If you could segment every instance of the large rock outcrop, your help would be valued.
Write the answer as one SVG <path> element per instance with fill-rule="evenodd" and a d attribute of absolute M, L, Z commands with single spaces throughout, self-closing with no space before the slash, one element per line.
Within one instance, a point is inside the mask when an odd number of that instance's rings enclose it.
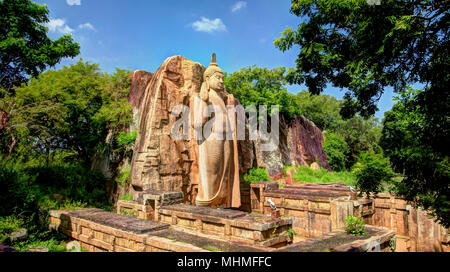
<path fill-rule="evenodd" d="M 186 197 L 186 201 L 192 202 L 196 193 L 196 185 L 192 181 L 192 176 L 198 173 L 196 146 L 197 140 L 175 140 L 171 138 L 171 129 L 179 117 L 172 115 L 172 109 L 178 105 L 184 105 L 192 108 L 194 96 L 199 94 L 203 79 L 203 74 L 206 68 L 202 65 L 180 56 L 175 56 L 167 59 L 155 73 L 151 74 L 141 70 L 132 73 L 130 77 L 131 81 L 131 90 L 129 99 L 132 104 L 135 121 L 134 125 L 138 132 L 131 167 L 131 181 L 135 191 L 152 189 L 174 191 L 182 191 Z M 280 128 L 280 143 L 277 150 L 269 152 L 260 150 L 260 140 L 254 141 L 248 140 L 248 126 L 246 130 L 246 140 L 238 142 L 240 172 L 244 173 L 256 166 L 265 167 L 272 176 L 282 172 L 284 165 L 309 165 L 317 160 L 322 167 L 329 168 L 322 146 L 323 137 L 321 131 L 311 122 L 302 116 L 298 116 L 292 120 L 288 121 L 281 117 Z"/>
<path fill-rule="evenodd" d="M 136 140 L 131 169 L 131 181 L 135 190 L 145 190 L 152 189 L 174 191 L 183 191 L 186 197 L 192 196 L 191 174 L 193 169 L 195 141 L 176 141 L 171 138 L 171 128 L 178 118 L 171 114 L 171 110 L 178 105 L 190 106 L 191 98 L 200 91 L 203 73 L 205 69 L 202 65 L 180 56 L 175 56 L 167 59 L 153 75 L 147 85 L 140 102 L 138 121 L 138 136 Z"/>
<path fill-rule="evenodd" d="M 261 143 L 259 140 L 255 141 L 244 141 L 241 145 L 246 145 L 245 150 L 255 150 L 251 153 L 245 152 L 244 154 L 246 163 L 252 163 L 256 166 L 266 168 L 270 176 L 274 177 L 282 173 L 284 166 L 288 165 L 303 166 L 308 166 L 317 161 L 320 166 L 326 169 L 331 170 L 324 151 L 323 150 L 323 136 L 321 130 L 312 122 L 308 120 L 303 116 L 295 116 L 295 118 L 289 120 L 280 115 L 279 136 L 279 143 L 277 149 L 273 151 L 261 151 L 260 147 Z"/>

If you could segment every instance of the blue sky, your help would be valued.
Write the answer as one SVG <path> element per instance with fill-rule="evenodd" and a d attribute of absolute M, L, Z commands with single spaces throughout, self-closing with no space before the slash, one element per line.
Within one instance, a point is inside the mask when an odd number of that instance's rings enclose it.
<path fill-rule="evenodd" d="M 41 4 L 47 4 L 50 11 L 49 36 L 55 38 L 69 32 L 81 45 L 81 54 L 74 60 L 68 59 L 62 60 L 61 65 L 68 65 L 81 57 L 85 60 L 100 64 L 102 71 L 113 72 L 115 67 L 133 70 L 139 69 L 154 72 L 166 58 L 175 55 L 181 55 L 208 66 L 212 52 L 217 53 L 218 63 L 225 72 L 234 72 L 245 66 L 256 65 L 260 67 L 295 67 L 294 62 L 298 53 L 298 47 L 283 53 L 273 46 L 273 40 L 280 37 L 280 32 L 289 27 L 296 27 L 300 22 L 299 18 L 289 13 L 290 0 L 249 0 L 245 1 L 227 0 L 36 0 Z M 379 105 L 380 111 L 375 115 L 381 119 L 384 112 L 392 107 L 393 90 L 387 90 L 381 99 Z M 325 93 L 341 98 L 345 92 L 334 88 L 327 88 Z M 290 93 L 295 93 L 306 88 L 303 86 L 288 86 Z"/>

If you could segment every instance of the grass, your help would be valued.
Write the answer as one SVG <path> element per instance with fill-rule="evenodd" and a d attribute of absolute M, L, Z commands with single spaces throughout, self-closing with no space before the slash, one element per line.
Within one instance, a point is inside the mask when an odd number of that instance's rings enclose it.
<path fill-rule="evenodd" d="M 214 246 L 210 245 L 206 245 L 204 248 L 209 251 L 214 252 L 220 252 L 222 251 L 218 248 Z"/>
<path fill-rule="evenodd" d="M 132 200 L 132 195 L 131 194 L 127 194 L 123 196 L 119 199 L 121 200 L 125 200 L 128 201 Z"/>
<path fill-rule="evenodd" d="M 332 172 L 322 168 L 320 171 L 314 170 L 307 166 L 301 166 L 299 167 L 295 167 L 297 171 L 293 175 L 293 181 L 296 183 L 333 183 L 338 182 L 343 183 L 348 186 L 352 186 L 354 187 L 356 183 L 356 179 L 354 175 L 349 171 Z M 292 165 L 287 167 L 292 168 Z"/>
<path fill-rule="evenodd" d="M 121 185 L 123 185 L 128 182 L 130 181 L 131 166 L 127 165 L 127 166 L 122 169 L 121 168 L 120 175 L 116 178 L 116 182 Z"/>

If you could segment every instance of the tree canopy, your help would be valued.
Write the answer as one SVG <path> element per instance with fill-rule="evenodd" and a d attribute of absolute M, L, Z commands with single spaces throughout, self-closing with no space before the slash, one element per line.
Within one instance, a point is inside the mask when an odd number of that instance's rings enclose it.
<path fill-rule="evenodd" d="M 261 68 L 254 66 L 240 68 L 240 71 L 225 75 L 225 84 L 227 91 L 233 94 L 244 106 L 248 106 L 252 105 L 257 107 L 260 105 L 264 105 L 268 106 L 268 112 L 270 115 L 270 105 L 279 105 L 280 107 L 279 111 L 289 117 L 293 117 L 293 115 L 299 113 L 297 108 L 293 99 L 293 95 L 288 93 L 286 87 L 287 83 L 285 77 L 286 69 L 282 67 L 271 69 L 265 68 Z"/>
<path fill-rule="evenodd" d="M 339 88 L 347 88 L 346 103 L 342 113 L 349 117 L 358 112 L 365 116 L 373 115 L 377 109 L 376 105 L 386 86 L 392 86 L 396 92 L 404 89 L 408 84 L 419 82 L 427 85 L 430 91 L 445 99 L 449 99 L 443 93 L 448 95 L 449 65 L 449 42 L 450 2 L 426 0 L 422 1 L 407 1 L 387 0 L 378 5 L 371 5 L 365 0 L 292 0 L 290 12 L 304 19 L 296 30 L 289 28 L 284 31 L 281 38 L 275 40 L 274 45 L 284 52 L 299 44 L 300 49 L 295 68 L 290 70 L 287 77 L 288 82 L 292 84 L 306 84 L 310 92 L 318 94 L 330 83 Z"/>
<path fill-rule="evenodd" d="M 395 170 L 405 175 L 404 182 L 399 182 L 398 192 L 409 200 L 417 200 L 417 203 L 432 211 L 445 226 L 450 226 L 449 209 L 449 180 L 448 176 L 449 134 L 449 100 L 450 42 L 449 38 L 450 14 L 450 1 L 434 1 L 430 0 L 414 1 L 385 0 L 376 6 L 365 0 L 292 0 L 290 12 L 303 19 L 296 30 L 288 27 L 274 43 L 276 47 L 283 51 L 289 50 L 295 45 L 300 45 L 300 50 L 295 69 L 290 69 L 287 75 L 287 82 L 299 84 L 305 83 L 311 93 L 316 94 L 321 93 L 328 84 L 347 90 L 341 113 L 346 119 L 357 113 L 365 117 L 373 115 L 377 109 L 377 104 L 386 87 L 393 87 L 394 91 L 402 94 L 402 99 L 392 110 L 385 115 L 382 145 L 385 152 L 390 158 Z M 410 85 L 418 83 L 424 87 L 419 93 L 403 95 Z"/>
<path fill-rule="evenodd" d="M 386 112 L 383 124 L 383 129 L 380 143 L 386 155 L 389 156 L 395 171 L 405 175 L 404 179 L 397 186 L 398 193 L 405 196 L 409 200 L 415 200 L 424 207 L 431 210 L 434 214 L 446 227 L 450 227 L 450 187 L 449 183 L 450 179 L 449 162 L 449 142 L 448 138 L 434 139 L 440 141 L 436 143 L 430 140 L 428 132 L 432 129 L 435 130 L 445 130 L 448 134 L 448 128 L 443 127 L 433 128 L 433 123 L 429 121 L 429 116 L 423 113 L 422 106 L 418 97 L 425 91 L 409 88 L 396 97 L 397 102 L 391 110 Z"/>
<path fill-rule="evenodd" d="M 7 90 L 26 82 L 29 76 L 37 76 L 49 66 L 55 66 L 63 57 L 74 57 L 78 55 L 80 51 L 80 45 L 74 42 L 71 35 L 65 35 L 54 41 L 47 36 L 48 29 L 44 24 L 49 22 L 49 9 L 44 5 L 40 5 L 29 0 L 0 0 L 0 86 Z"/>
<path fill-rule="evenodd" d="M 23 148 L 33 150 L 35 156 L 41 154 L 46 155 L 46 161 L 62 150 L 69 153 L 80 161 L 89 164 L 95 151 L 105 139 L 109 130 L 117 133 L 126 126 L 131 119 L 131 106 L 126 99 L 129 92 L 128 71 L 117 69 L 114 74 L 101 73 L 97 64 L 91 64 L 80 60 L 75 64 L 56 71 L 51 70 L 43 73 L 38 78 L 32 78 L 28 84 L 16 89 L 16 95 L 13 99 L 16 106 L 10 121 L 13 128 L 6 133 L 12 138 L 18 141 L 17 154 L 23 156 L 32 154 L 32 152 L 23 152 Z M 4 141 L 8 141 L 9 137 L 3 137 Z M 3 153 L 11 153 L 11 149 Z"/>

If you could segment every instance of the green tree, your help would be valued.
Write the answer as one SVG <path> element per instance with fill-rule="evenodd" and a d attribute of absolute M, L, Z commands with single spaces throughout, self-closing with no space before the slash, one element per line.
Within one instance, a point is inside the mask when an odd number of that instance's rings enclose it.
<path fill-rule="evenodd" d="M 21 141 L 16 155 L 22 156 L 23 148 L 29 148 L 38 154 L 44 154 L 47 163 L 59 152 L 63 151 L 72 155 L 72 159 L 77 159 L 89 166 L 93 154 L 101 145 L 110 129 L 117 134 L 131 119 L 131 107 L 126 99 L 129 92 L 129 83 L 126 78 L 129 73 L 124 70 L 118 70 L 112 75 L 100 72 L 97 64 L 91 64 L 80 60 L 75 64 L 57 71 L 48 71 L 42 74 L 37 78 L 32 78 L 28 84 L 16 89 L 15 101 L 18 106 L 18 111 L 12 117 L 12 124 L 21 124 L 16 130 L 11 132 L 18 134 L 15 138 Z"/>
<path fill-rule="evenodd" d="M 253 182 L 270 181 L 272 181 L 272 180 L 268 174 L 266 169 L 262 168 L 251 168 L 248 173 L 246 173 L 243 177 L 244 182 L 247 184 L 249 184 Z"/>
<path fill-rule="evenodd" d="M 347 168 L 351 168 L 356 161 L 359 154 L 363 151 L 368 151 L 381 154 L 382 152 L 381 148 L 379 145 L 379 140 L 381 136 L 381 126 L 377 118 L 373 117 L 366 119 L 360 116 L 355 116 L 340 123 L 340 125 L 335 129 L 335 133 L 336 133 L 342 136 L 345 140 L 350 150 L 348 154 L 347 161 Z"/>
<path fill-rule="evenodd" d="M 410 179 L 418 182 L 402 183 L 405 187 L 402 191 L 410 201 L 419 197 L 419 204 L 426 208 L 430 208 L 446 226 L 450 226 L 450 220 L 448 216 L 448 194 L 443 192 L 449 188 L 449 180 L 443 171 L 448 168 L 449 125 L 450 85 L 450 42 L 449 37 L 450 1 L 437 1 L 427 0 L 421 1 L 391 0 L 381 1 L 381 5 L 371 5 L 365 0 L 292 0 L 291 13 L 303 18 L 297 30 L 288 27 L 274 43 L 280 50 L 285 51 L 296 45 L 300 45 L 300 52 L 296 61 L 296 68 L 289 71 L 286 77 L 289 83 L 306 84 L 312 93 L 320 93 L 330 82 L 335 87 L 348 89 L 341 113 L 344 117 L 352 117 L 357 111 L 363 116 L 370 116 L 377 110 L 376 104 L 387 86 L 393 87 L 395 92 L 401 92 L 409 85 L 419 82 L 424 85 L 423 91 L 412 98 L 414 101 L 407 108 L 419 116 L 420 123 L 416 118 L 407 118 L 408 122 L 417 122 L 397 125 L 415 128 L 415 141 L 403 142 L 408 145 L 393 145 L 387 153 L 405 154 L 415 149 L 411 156 L 417 156 L 418 152 L 426 151 L 433 160 L 419 160 L 411 166 L 405 166 L 403 173 Z M 386 117 L 388 123 L 392 121 L 390 130 L 394 130 L 395 122 L 400 121 L 394 114 Z M 392 163 L 401 165 L 405 164 L 394 158 Z M 432 198 L 426 199 L 433 194 L 440 198 Z M 402 110 L 396 108 L 394 112 Z"/>
<path fill-rule="evenodd" d="M 301 91 L 295 95 L 295 100 L 298 110 L 298 112 L 314 123 L 318 127 L 322 130 L 334 130 L 342 124 L 343 120 L 340 114 L 340 110 L 343 103 L 339 100 L 332 96 L 320 94 L 321 95 L 313 95 L 306 91 Z"/>
<path fill-rule="evenodd" d="M 286 69 L 283 67 L 271 69 L 265 68 L 259 68 L 255 66 L 241 68 L 240 71 L 225 75 L 225 84 L 227 91 L 231 93 L 245 106 L 253 105 L 257 107 L 260 105 L 266 105 L 268 108 L 268 113 L 271 114 L 270 107 L 273 105 L 280 105 L 279 111 L 289 117 L 293 117 L 294 114 L 298 113 L 298 110 L 294 102 L 293 95 L 287 92 L 285 76 Z"/>
<path fill-rule="evenodd" d="M 423 90 L 415 90 L 409 87 L 405 92 L 401 92 L 400 96 L 396 98 L 397 102 L 394 106 L 391 111 L 386 112 L 383 122 L 383 129 L 380 143 L 385 153 L 390 159 L 396 172 L 406 175 L 402 181 L 398 184 L 397 189 L 398 193 L 406 197 L 406 199 L 412 201 L 416 200 L 418 204 L 432 211 L 439 221 L 446 226 L 450 226 L 450 202 L 449 198 L 450 194 L 450 178 L 448 150 L 449 146 L 448 139 L 444 138 L 438 143 L 432 142 L 428 135 L 429 131 L 436 130 L 441 130 L 446 128 L 430 128 L 433 124 L 429 119 L 428 115 L 424 113 L 418 98 L 423 94 Z M 441 146 L 440 150 L 436 148 L 436 144 Z"/>
<path fill-rule="evenodd" d="M 355 175 L 357 181 L 356 186 L 360 191 L 366 193 L 367 196 L 369 196 L 371 192 L 376 194 L 382 191 L 383 183 L 390 183 L 393 173 L 388 159 L 381 154 L 377 154 L 370 152 L 362 152 L 358 157 L 358 159 L 351 172 Z"/>
<path fill-rule="evenodd" d="M 365 0 L 292 0 L 290 12 L 304 19 L 296 31 L 289 27 L 284 31 L 281 38 L 275 40 L 274 45 L 284 52 L 296 45 L 300 45 L 300 52 L 296 61 L 296 68 L 289 71 L 286 78 L 290 84 L 306 84 L 313 94 L 321 93 L 328 83 L 340 88 L 348 88 L 349 92 L 346 95 L 346 105 L 342 112 L 349 116 L 359 111 L 365 117 L 375 113 L 377 101 L 387 86 L 393 86 L 396 92 L 404 89 L 408 84 L 419 81 L 430 85 L 433 93 L 448 93 L 449 50 L 450 46 L 449 38 L 450 1 L 404 1 L 390 0 L 382 1 L 381 5 L 371 5 Z M 443 99 L 448 99 L 444 94 Z"/>
<path fill-rule="evenodd" d="M 9 90 L 13 87 L 25 82 L 30 75 L 35 77 L 49 66 L 55 66 L 63 57 L 74 57 L 79 54 L 79 44 L 74 42 L 70 35 L 65 35 L 54 41 L 51 40 L 46 34 L 48 29 L 45 25 L 49 20 L 49 9 L 44 5 L 40 5 L 28 0 L 0 0 L 0 85 Z"/>
<path fill-rule="evenodd" d="M 348 154 L 350 151 L 345 139 L 341 136 L 335 133 L 326 131 L 325 133 L 325 139 L 323 144 L 323 148 L 327 156 L 327 159 L 331 167 L 335 171 L 341 171 L 346 169 Z"/>

